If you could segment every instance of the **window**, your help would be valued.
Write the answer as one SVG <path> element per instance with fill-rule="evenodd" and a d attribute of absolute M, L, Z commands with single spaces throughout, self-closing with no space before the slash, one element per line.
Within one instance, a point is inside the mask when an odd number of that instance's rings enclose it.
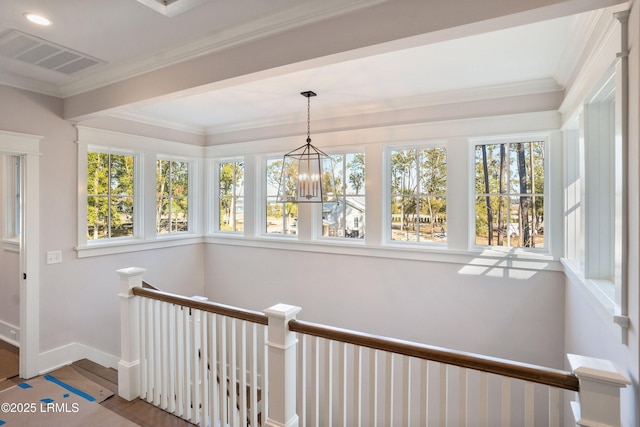
<path fill-rule="evenodd" d="M 402 241 L 420 243 L 426 243 L 445 242 L 447 233 L 447 199 L 446 195 L 447 187 L 447 168 L 446 149 L 442 147 L 426 147 L 395 150 L 390 151 L 390 183 L 391 187 L 390 200 L 390 235 L 392 241 Z"/>
<path fill-rule="evenodd" d="M 220 231 L 236 232 L 240 233 L 244 231 L 244 161 L 230 161 L 217 163 L 218 198 L 219 202 L 218 211 L 218 216 L 219 220 L 218 229 Z"/>
<path fill-rule="evenodd" d="M 544 181 L 545 177 L 544 162 L 545 141 L 516 141 L 518 142 L 482 144 L 475 145 L 475 244 L 480 245 L 514 247 L 545 248 L 544 229 Z"/>
<path fill-rule="evenodd" d="M 134 156 L 129 154 L 89 150 L 87 157 L 87 240 L 94 240 L 124 237 L 130 237 L 134 235 L 134 169 L 135 165 Z"/>
<path fill-rule="evenodd" d="M 185 232 L 189 230 L 188 213 L 189 215 L 189 163 L 182 161 L 163 160 L 161 159 L 157 161 L 156 183 L 156 193 L 157 197 L 156 208 L 156 230 L 158 234 Z"/>
<path fill-rule="evenodd" d="M 348 153 L 346 154 L 331 155 L 332 161 L 325 161 L 323 169 L 333 168 L 333 174 L 335 181 L 335 188 L 330 188 L 325 191 L 336 194 L 335 201 L 323 203 L 322 222 L 322 236 L 346 238 L 365 238 L 365 197 L 364 190 L 365 184 L 365 172 L 364 153 Z"/>
<path fill-rule="evenodd" d="M 282 157 L 275 159 L 268 159 L 266 163 L 266 189 L 265 226 L 265 232 L 268 234 L 277 234 L 292 235 L 297 234 L 298 204 L 292 203 L 278 202 L 277 199 L 282 169 Z"/>

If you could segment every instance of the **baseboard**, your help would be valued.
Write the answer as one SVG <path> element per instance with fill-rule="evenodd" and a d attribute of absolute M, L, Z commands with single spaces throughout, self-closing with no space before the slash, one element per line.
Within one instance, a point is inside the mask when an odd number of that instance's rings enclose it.
<path fill-rule="evenodd" d="M 14 346 L 19 347 L 20 335 L 20 331 L 19 327 L 13 325 L 6 322 L 0 320 L 0 339 Z"/>
<path fill-rule="evenodd" d="M 82 359 L 88 359 L 103 366 L 117 369 L 120 358 L 80 343 L 72 343 L 67 345 L 41 353 L 39 357 L 39 373 L 43 374 Z"/>

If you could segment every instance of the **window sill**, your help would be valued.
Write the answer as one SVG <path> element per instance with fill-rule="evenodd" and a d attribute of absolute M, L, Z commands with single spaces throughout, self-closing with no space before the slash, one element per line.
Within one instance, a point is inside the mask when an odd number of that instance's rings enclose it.
<path fill-rule="evenodd" d="M 203 238 L 194 234 L 174 236 L 165 236 L 159 237 L 155 240 L 136 240 L 130 239 L 113 242 L 102 242 L 80 246 L 76 247 L 78 258 L 83 258 L 140 251 L 166 248 L 187 245 L 198 244 L 203 242 Z"/>
<path fill-rule="evenodd" d="M 490 270 L 497 270 L 505 268 L 534 271 L 564 271 L 561 263 L 550 256 L 534 253 L 507 253 L 488 250 L 466 251 L 454 251 L 442 246 L 417 247 L 413 245 L 388 245 L 378 246 L 366 245 L 364 241 L 332 241 L 328 238 L 315 241 L 302 241 L 283 238 L 267 238 L 222 234 L 214 234 L 205 237 L 205 243 L 210 244 L 275 249 L 372 257 L 395 259 L 450 263 L 464 265 L 481 269 L 486 273 Z"/>

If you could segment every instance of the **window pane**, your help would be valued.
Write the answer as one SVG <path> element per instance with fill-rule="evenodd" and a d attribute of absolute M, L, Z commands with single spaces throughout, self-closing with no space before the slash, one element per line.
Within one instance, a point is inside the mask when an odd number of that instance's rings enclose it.
<path fill-rule="evenodd" d="M 446 241 L 446 212 L 447 172 L 446 151 L 445 147 L 429 147 L 425 148 L 391 151 L 391 240 L 428 243 L 441 242 Z"/>
<path fill-rule="evenodd" d="M 444 148 L 428 148 L 419 152 L 420 158 L 420 193 L 425 194 L 446 194 L 446 174 L 447 170 L 446 159 L 446 152 Z"/>
<path fill-rule="evenodd" d="M 515 247 L 544 247 L 543 221 L 544 209 L 544 141 L 518 142 L 506 144 L 489 144 L 476 146 L 476 244 L 481 245 Z"/>
<path fill-rule="evenodd" d="M 158 199 L 157 204 L 156 224 L 157 230 L 156 228 L 157 233 L 166 233 L 170 232 L 170 226 L 169 197 L 162 197 Z"/>
<path fill-rule="evenodd" d="M 170 192 L 170 161 L 160 160 L 157 162 L 156 183 L 156 193 L 158 197 L 168 197 Z"/>
<path fill-rule="evenodd" d="M 189 176 L 189 162 L 162 160 L 157 160 L 156 188 L 157 199 L 156 214 L 156 230 L 158 234 L 169 233 L 184 232 L 188 232 Z"/>
<path fill-rule="evenodd" d="M 218 231 L 241 232 L 244 230 L 244 162 L 225 162 L 218 165 L 218 196 L 219 200 L 218 213 L 219 222 L 218 227 Z"/>
<path fill-rule="evenodd" d="M 133 156 L 111 154 L 110 157 L 111 161 L 110 168 L 110 173 L 111 191 L 113 195 L 133 195 Z"/>
<path fill-rule="evenodd" d="M 87 206 L 87 240 L 94 240 L 108 237 L 107 230 L 109 201 L 107 196 L 89 196 Z"/>
<path fill-rule="evenodd" d="M 188 199 L 184 197 L 182 198 L 177 198 L 173 197 L 171 205 L 171 232 L 184 232 L 188 231 Z"/>
<path fill-rule="evenodd" d="M 296 203 L 278 203 L 277 199 L 282 169 L 282 159 L 271 159 L 267 161 L 266 169 L 267 193 L 265 216 L 265 230 L 267 234 L 285 234 L 290 235 L 297 234 L 297 228 L 298 206 Z M 295 194 L 297 190 L 295 182 L 290 182 L 286 185 L 288 189 L 286 194 Z"/>
<path fill-rule="evenodd" d="M 188 191 L 189 183 L 188 176 L 189 178 L 188 169 L 188 163 L 184 162 L 171 162 L 171 171 L 172 175 L 171 184 L 171 195 L 174 197 L 184 197 L 188 196 Z"/>
<path fill-rule="evenodd" d="M 112 200 L 110 236 L 111 237 L 133 236 L 133 199 L 130 197 L 117 197 Z"/>
<path fill-rule="evenodd" d="M 97 152 L 87 152 L 87 191 L 88 195 L 87 202 L 87 239 L 92 240 L 115 237 L 132 236 L 134 219 L 133 213 L 134 177 L 134 156 L 122 154 L 109 154 Z"/>
<path fill-rule="evenodd" d="M 415 197 L 405 196 L 397 196 L 391 200 L 392 228 L 392 232 L 391 236 L 392 240 L 417 241 L 416 220 L 416 207 L 417 203 Z"/>
<path fill-rule="evenodd" d="M 438 242 L 446 240 L 446 197 L 434 196 L 420 197 L 420 212 L 418 221 L 420 225 L 419 239 L 423 241 Z"/>

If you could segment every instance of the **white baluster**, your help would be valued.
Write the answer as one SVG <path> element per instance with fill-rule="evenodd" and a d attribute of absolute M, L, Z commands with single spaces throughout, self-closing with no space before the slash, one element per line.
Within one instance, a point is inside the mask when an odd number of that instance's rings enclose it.
<path fill-rule="evenodd" d="M 319 361 L 320 339 L 317 337 L 311 337 L 311 354 L 312 358 L 311 363 L 312 364 L 311 379 L 313 387 L 313 400 L 311 414 L 312 412 L 312 427 L 320 427 L 320 406 L 319 401 L 320 391 L 319 393 L 320 383 L 319 374 L 320 370 Z"/>
<path fill-rule="evenodd" d="M 440 395 L 439 408 L 440 426 L 445 427 L 447 424 L 447 417 L 448 395 L 448 387 L 447 364 L 440 364 Z"/>
<path fill-rule="evenodd" d="M 339 344 L 339 400 L 339 418 L 341 425 L 347 426 L 347 374 L 347 347 L 345 343 L 341 342 Z"/>
<path fill-rule="evenodd" d="M 525 385 L 525 427 L 534 427 L 534 407 L 535 409 L 534 383 L 526 382 Z"/>
<path fill-rule="evenodd" d="M 459 398 L 458 405 L 458 421 L 460 425 L 467 425 L 468 420 L 467 419 L 467 369 L 463 368 L 458 368 L 459 377 L 458 384 L 458 394 Z"/>
<path fill-rule="evenodd" d="M 378 406 L 378 350 L 370 350 L 370 368 L 370 414 L 369 425 L 376 427 L 378 426 L 377 414 L 376 410 Z"/>
<path fill-rule="evenodd" d="M 308 335 L 302 333 L 301 338 L 300 355 L 300 372 L 299 370 L 301 389 L 301 402 L 299 403 L 300 411 L 300 422 L 302 427 L 306 427 L 307 423 L 307 415 L 308 411 L 307 398 L 307 376 L 308 372 L 307 361 L 307 347 Z"/>
<path fill-rule="evenodd" d="M 481 427 L 489 427 L 489 422 L 488 415 L 489 417 L 488 407 L 489 401 L 488 397 L 489 393 L 488 386 L 488 374 L 484 372 L 479 372 L 480 379 L 479 382 L 479 389 L 480 393 L 479 400 L 479 421 Z"/>
<path fill-rule="evenodd" d="M 330 425 L 333 421 L 332 417 L 333 395 L 333 340 L 325 340 L 325 351 L 324 374 L 325 378 L 324 383 L 324 389 L 325 393 L 324 398 L 324 405 L 325 423 L 323 424 Z"/>
<path fill-rule="evenodd" d="M 227 326 L 226 317 L 222 316 L 220 318 L 220 362 L 219 375 L 220 381 L 220 397 L 221 419 L 221 425 L 225 426 L 229 423 L 228 392 L 227 359 Z"/>
<path fill-rule="evenodd" d="M 247 338 L 246 329 L 246 322 L 241 320 L 240 358 L 239 398 L 240 412 L 240 425 L 246 425 L 247 417 L 247 401 L 246 397 L 247 387 L 247 359 L 246 342 Z"/>
<path fill-rule="evenodd" d="M 550 427 L 558 427 L 561 425 L 560 420 L 560 408 L 561 404 L 560 393 L 559 389 L 553 387 L 549 387 L 549 421 L 548 423 Z"/>
<path fill-rule="evenodd" d="M 428 423 L 428 417 L 429 395 L 428 391 L 429 377 L 429 361 L 422 359 L 420 362 L 420 398 L 421 407 L 420 414 L 420 423 L 423 427 L 427 427 Z"/>
<path fill-rule="evenodd" d="M 385 421 L 385 425 L 389 427 L 393 425 L 394 394 L 394 354 L 386 352 L 385 357 L 386 365 L 385 363 L 386 370 L 385 374 L 386 388 L 386 393 L 385 404 L 386 408 L 385 413 L 386 418 Z"/>
<path fill-rule="evenodd" d="M 363 379 L 362 376 L 362 364 L 363 348 L 357 345 L 354 349 L 354 427 L 362 427 L 362 383 Z"/>
<path fill-rule="evenodd" d="M 411 402 L 412 398 L 411 387 L 411 358 L 407 356 L 402 356 L 403 366 L 403 375 L 404 393 L 403 398 L 405 401 L 404 408 L 402 416 L 402 425 L 407 426 L 411 425 Z"/>
<path fill-rule="evenodd" d="M 502 410 L 501 414 L 502 426 L 505 427 L 509 427 L 511 423 L 510 424 L 511 398 L 511 379 L 507 377 L 502 377 L 502 404 L 501 408 Z"/>

